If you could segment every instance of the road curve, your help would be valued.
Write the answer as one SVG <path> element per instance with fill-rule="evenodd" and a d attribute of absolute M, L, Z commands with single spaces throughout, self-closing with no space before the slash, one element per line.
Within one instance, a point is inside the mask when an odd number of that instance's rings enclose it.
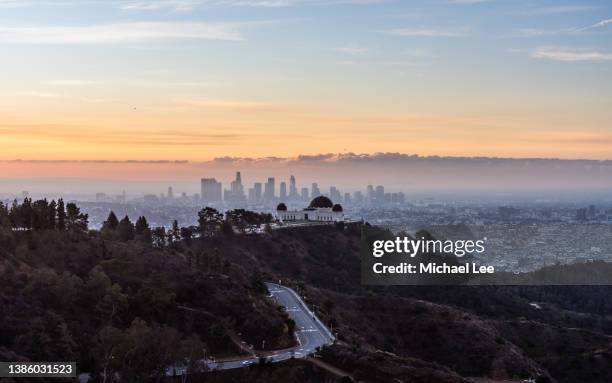
<path fill-rule="evenodd" d="M 333 343 L 336 339 L 332 333 L 307 306 L 295 291 L 288 287 L 273 283 L 265 283 L 271 297 L 284 309 L 287 314 L 295 323 L 295 333 L 298 344 L 294 347 L 276 351 L 268 351 L 264 357 L 247 357 L 234 359 L 200 361 L 209 370 L 221 370 L 245 367 L 259 363 L 261 358 L 265 358 L 267 363 L 278 363 L 293 358 L 302 358 L 314 353 L 320 348 Z M 185 374 L 187 367 L 176 365 L 167 369 L 166 374 L 170 376 Z"/>

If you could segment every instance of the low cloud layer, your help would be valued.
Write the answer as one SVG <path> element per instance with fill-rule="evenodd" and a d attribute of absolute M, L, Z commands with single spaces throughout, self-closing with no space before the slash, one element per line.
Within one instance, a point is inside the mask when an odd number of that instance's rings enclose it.
<path fill-rule="evenodd" d="M 318 182 L 324 191 L 333 185 L 344 191 L 363 190 L 367 184 L 382 184 L 390 190 L 402 190 L 408 192 L 431 190 L 447 191 L 456 190 L 472 190 L 484 193 L 491 191 L 574 190 L 603 189 L 612 187 L 612 160 L 574 160 L 530 158 L 458 157 L 422 156 L 399 153 L 360 154 L 356 153 L 326 153 L 291 157 L 221 157 L 210 161 L 200 162 L 181 160 L 138 160 L 116 161 L 97 160 L 77 161 L 46 161 L 10 160 L 0 161 L 0 172 L 4 175 L 0 180 L 8 190 L 27 190 L 28 182 L 46 180 L 46 189 L 60 192 L 72 182 L 71 192 L 84 192 L 92 190 L 115 191 L 120 187 L 135 191 L 159 191 L 171 184 L 190 193 L 198 192 L 199 179 L 203 177 L 215 177 L 226 185 L 231 181 L 236 171 L 241 171 L 247 187 L 251 187 L 253 182 L 261 182 L 272 176 L 277 179 L 277 184 L 288 179 L 291 174 L 296 176 L 300 187 L 310 187 L 311 182 Z M 153 189 L 151 185 L 158 185 L 159 190 Z"/>

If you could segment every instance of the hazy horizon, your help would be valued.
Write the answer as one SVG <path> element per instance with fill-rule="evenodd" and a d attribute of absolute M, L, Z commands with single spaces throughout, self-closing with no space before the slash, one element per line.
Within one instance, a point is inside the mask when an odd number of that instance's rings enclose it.
<path fill-rule="evenodd" d="M 312 182 L 318 182 L 325 192 L 333 185 L 345 191 L 363 190 L 367 184 L 384 185 L 389 191 L 403 191 L 413 193 L 455 191 L 477 191 L 481 194 L 520 193 L 540 192 L 554 197 L 555 193 L 578 191 L 597 193 L 612 188 L 612 161 L 517 158 L 421 156 L 397 153 L 356 154 L 352 153 L 334 154 L 333 153 L 292 157 L 240 158 L 224 157 L 208 161 L 163 160 L 139 161 L 45 161 L 33 160 L 0 161 L 3 176 L 0 180 L 2 193 L 19 193 L 23 190 L 61 194 L 91 194 L 96 192 L 119 193 L 124 189 L 129 193 L 162 193 L 169 186 L 173 186 L 177 194 L 184 191 L 190 194 L 199 192 L 199 178 L 215 177 L 227 187 L 237 171 L 241 171 L 244 185 L 251 188 L 253 182 L 263 182 L 269 177 L 276 177 L 277 190 L 281 181 L 288 182 L 290 174 L 297 177 L 298 187 L 310 187 Z"/>

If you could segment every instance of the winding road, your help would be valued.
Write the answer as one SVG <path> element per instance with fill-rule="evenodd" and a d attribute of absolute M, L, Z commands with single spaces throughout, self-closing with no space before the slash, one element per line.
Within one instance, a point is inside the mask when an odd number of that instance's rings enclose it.
<path fill-rule="evenodd" d="M 259 363 L 263 357 L 267 363 L 277 363 L 293 358 L 302 358 L 314 353 L 320 348 L 333 343 L 336 339 L 331 332 L 307 306 L 295 291 L 288 287 L 273 283 L 266 283 L 271 298 L 276 300 L 284 309 L 288 315 L 295 323 L 295 333 L 298 344 L 294 347 L 275 351 L 260 352 L 261 356 L 252 356 L 234 359 L 214 360 L 202 361 L 208 370 L 222 370 L 246 367 Z M 167 375 L 182 375 L 186 373 L 186 367 L 175 366 L 167 369 Z"/>

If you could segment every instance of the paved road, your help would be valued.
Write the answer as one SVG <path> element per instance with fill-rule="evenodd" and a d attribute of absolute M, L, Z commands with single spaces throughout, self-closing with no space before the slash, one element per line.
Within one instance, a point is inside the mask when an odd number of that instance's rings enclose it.
<path fill-rule="evenodd" d="M 267 362 L 274 363 L 281 362 L 292 358 L 302 358 L 315 352 L 317 348 L 332 344 L 335 339 L 331 332 L 316 316 L 306 305 L 294 290 L 287 287 L 272 283 L 266 283 L 269 293 L 269 297 L 275 299 L 285 310 L 290 318 L 294 320 L 296 325 L 294 330 L 297 338 L 298 345 L 291 348 L 275 351 L 268 351 L 265 357 Z M 208 360 L 203 362 L 209 370 L 229 369 L 245 367 L 259 363 L 259 357 L 243 357 L 245 358 L 217 361 Z M 175 366 L 167 369 L 167 375 L 181 375 L 185 373 L 186 367 Z"/>

